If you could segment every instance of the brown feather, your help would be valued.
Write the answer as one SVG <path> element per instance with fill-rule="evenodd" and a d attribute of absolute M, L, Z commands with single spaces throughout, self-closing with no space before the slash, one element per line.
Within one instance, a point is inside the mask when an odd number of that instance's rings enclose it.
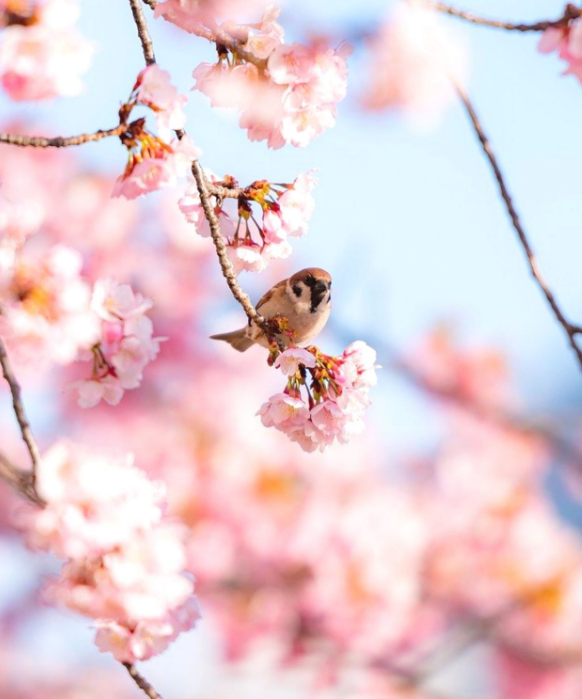
<path fill-rule="evenodd" d="M 256 305 L 256 309 L 259 310 L 261 306 L 271 299 L 276 290 L 284 287 L 287 283 L 288 279 L 284 279 L 276 284 L 264 294 Z"/>

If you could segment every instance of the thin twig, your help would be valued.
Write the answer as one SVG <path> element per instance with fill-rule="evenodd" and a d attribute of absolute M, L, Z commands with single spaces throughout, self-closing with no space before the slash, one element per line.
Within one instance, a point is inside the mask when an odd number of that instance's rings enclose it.
<path fill-rule="evenodd" d="M 21 389 L 11 367 L 4 343 L 0 337 L 0 363 L 3 375 L 9 385 L 12 396 L 13 407 L 20 429 L 22 437 L 26 445 L 30 455 L 32 464 L 32 487 L 34 488 L 36 480 L 38 468 L 41 462 L 41 455 L 31 430 L 21 398 Z"/>
<path fill-rule="evenodd" d="M 162 699 L 161 695 L 155 690 L 151 684 L 140 675 L 132 664 L 128 663 L 122 663 L 138 687 L 151 699 Z"/>
<path fill-rule="evenodd" d="M 235 272 L 227 254 L 227 248 L 221 233 L 219 221 L 211 202 L 207 184 L 203 171 L 198 161 L 194 160 L 192 164 L 192 172 L 196 182 L 203 210 L 208 223 L 223 275 L 234 297 L 243 308 L 249 320 L 259 325 L 264 325 L 266 321 L 255 309 L 249 297 L 242 289 L 237 281 Z"/>
<path fill-rule="evenodd" d="M 11 461 L 4 454 L 0 452 L 0 478 L 8 484 L 19 493 L 32 502 L 40 506 L 44 506 L 44 502 L 38 495 L 33 485 L 32 478 L 32 472 L 23 470 L 17 466 Z"/>
<path fill-rule="evenodd" d="M 153 43 L 150 36 L 140 0 L 129 0 L 134 20 L 136 25 L 139 38 L 141 42 L 144 58 L 147 66 L 154 64 L 156 61 L 154 53 Z"/>
<path fill-rule="evenodd" d="M 142 0 L 144 3 L 148 5 L 151 9 L 156 9 L 154 8 L 158 5 L 157 0 Z"/>
<path fill-rule="evenodd" d="M 572 324 L 568 321 L 559 306 L 557 300 L 545 281 L 541 273 L 532 248 L 515 207 L 508 189 L 497 159 L 493 152 L 488 138 L 484 131 L 477 114 L 469 98 L 460 87 L 456 86 L 457 92 L 463 104 L 484 152 L 490 164 L 497 182 L 501 196 L 504 202 L 514 228 L 518 236 L 526 256 L 531 273 L 546 299 L 554 315 L 566 333 L 570 345 L 575 354 L 580 367 L 582 368 L 582 353 L 576 341 L 576 335 L 581 331 L 580 327 Z"/>
<path fill-rule="evenodd" d="M 429 8 L 456 18 L 462 19 L 468 22 L 479 25 L 489 27 L 498 28 L 511 31 L 524 32 L 543 32 L 550 28 L 558 28 L 563 27 L 573 20 L 582 16 L 582 9 L 577 8 L 571 4 L 567 5 L 562 16 L 555 20 L 549 20 L 532 23 L 515 23 L 503 21 L 493 20 L 481 17 L 469 12 L 462 11 L 440 2 L 431 2 L 428 0 L 422 0 L 423 4 Z"/>
<path fill-rule="evenodd" d="M 85 143 L 99 141 L 105 138 L 113 136 L 120 136 L 127 128 L 125 124 L 121 124 L 114 128 L 106 130 L 99 130 L 94 133 L 88 133 L 67 137 L 55 137 L 51 138 L 36 136 L 30 136 L 6 133 L 0 133 L 0 143 L 4 143 L 22 147 L 31 147 L 44 148 L 53 147 L 58 148 L 81 145 Z"/>

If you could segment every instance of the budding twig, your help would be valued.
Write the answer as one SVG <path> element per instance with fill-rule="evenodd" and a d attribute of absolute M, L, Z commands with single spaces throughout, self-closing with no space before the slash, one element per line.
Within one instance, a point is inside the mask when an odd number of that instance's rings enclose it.
<path fill-rule="evenodd" d="M 464 91 L 457 84 L 456 89 L 481 145 L 483 151 L 490 164 L 497 182 L 501 196 L 523 249 L 526 256 L 531 273 L 546 299 L 554 315 L 566 333 L 570 345 L 576 356 L 578 363 L 582 369 L 582 352 L 576 340 L 576 336 L 582 330 L 579 326 L 571 324 L 566 318 L 559 305 L 553 293 L 542 276 L 532 248 L 515 207 L 497 159 L 492 149 L 488 138 L 485 133 L 472 103 Z"/>
<path fill-rule="evenodd" d="M 253 306 L 249 297 L 242 289 L 238 283 L 233 267 L 228 257 L 226 245 L 221 232 L 218 218 L 210 200 L 211 196 L 203 171 L 198 161 L 194 160 L 192 164 L 192 172 L 196 182 L 203 210 L 208 223 L 223 275 L 232 294 L 243 308 L 249 320 L 263 326 L 267 323 Z"/>
<path fill-rule="evenodd" d="M 4 143 L 22 147 L 29 147 L 46 148 L 50 147 L 59 148 L 81 145 L 90 142 L 95 142 L 111 136 L 120 136 L 127 128 L 125 124 L 121 124 L 114 128 L 106 130 L 99 130 L 93 133 L 86 133 L 74 136 L 66 137 L 59 136 L 51 138 L 38 136 L 30 136 L 6 133 L 0 133 L 0 143 Z"/>
<path fill-rule="evenodd" d="M 555 20 L 549 20 L 532 23 L 514 23 L 484 18 L 452 7 L 446 4 L 439 2 L 432 2 L 429 0 L 422 0 L 423 4 L 429 8 L 456 18 L 478 25 L 518 32 L 542 32 L 550 28 L 557 28 L 565 26 L 571 21 L 582 16 L 582 9 L 578 8 L 571 4 L 567 5 L 562 16 Z"/>
<path fill-rule="evenodd" d="M 37 470 L 41 461 L 41 456 L 28 421 L 21 397 L 21 389 L 11 367 L 4 343 L 0 337 L 0 363 L 3 375 L 9 386 L 11 392 L 14 412 L 19 425 L 22 437 L 26 445 L 30 455 L 32 465 L 31 482 L 32 487 L 34 488 L 37 474 Z"/>

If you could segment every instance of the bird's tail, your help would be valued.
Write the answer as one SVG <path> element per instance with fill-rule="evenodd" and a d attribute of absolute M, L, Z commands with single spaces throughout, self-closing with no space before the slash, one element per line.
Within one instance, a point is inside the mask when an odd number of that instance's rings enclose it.
<path fill-rule="evenodd" d="M 254 343 L 253 340 L 249 339 L 246 334 L 246 327 L 238 330 L 227 333 L 213 335 L 209 339 L 219 340 L 227 342 L 236 350 L 240 352 L 244 352 Z"/>

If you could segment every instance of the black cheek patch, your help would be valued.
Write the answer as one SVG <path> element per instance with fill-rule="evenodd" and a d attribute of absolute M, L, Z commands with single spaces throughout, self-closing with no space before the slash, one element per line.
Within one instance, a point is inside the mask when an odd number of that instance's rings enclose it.
<path fill-rule="evenodd" d="M 301 297 L 303 289 L 298 284 L 294 284 L 292 288 L 293 292 L 297 298 Z"/>

